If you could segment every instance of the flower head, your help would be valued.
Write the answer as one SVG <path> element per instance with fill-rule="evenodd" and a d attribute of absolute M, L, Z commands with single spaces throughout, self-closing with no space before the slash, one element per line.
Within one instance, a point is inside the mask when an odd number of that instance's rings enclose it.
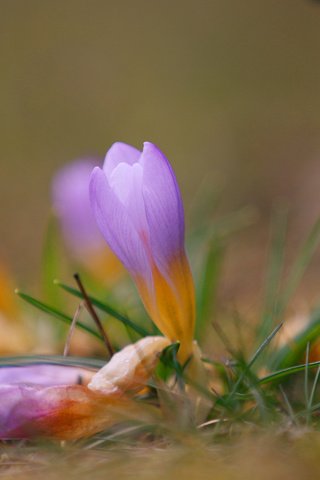
<path fill-rule="evenodd" d="M 89 198 L 89 180 L 92 169 L 100 163 L 99 160 L 87 159 L 81 159 L 68 164 L 58 171 L 53 180 L 52 187 L 53 206 L 60 222 L 64 239 L 68 247 L 78 255 L 83 256 L 93 251 L 99 250 L 103 248 L 103 239 L 97 227 L 91 210 Z"/>
<path fill-rule="evenodd" d="M 180 359 L 184 360 L 191 354 L 195 315 L 194 308 L 194 290 L 192 278 L 184 246 L 184 215 L 181 195 L 173 170 L 163 153 L 152 143 L 146 142 L 142 152 L 131 146 L 121 143 L 115 143 L 107 153 L 103 168 L 96 167 L 93 171 L 90 183 L 90 194 L 94 215 L 102 233 L 108 244 L 132 275 L 145 306 L 151 317 L 163 334 L 173 341 L 180 341 Z"/>
<path fill-rule="evenodd" d="M 115 354 L 107 365 L 97 372 L 82 368 L 63 365 L 44 364 L 14 367 L 0 367 L 0 439 L 23 438 L 38 436 L 53 437 L 61 439 L 75 439 L 88 436 L 131 416 L 143 416 L 146 407 L 142 408 L 140 404 L 134 401 L 134 394 L 144 389 L 148 379 L 153 373 L 161 352 L 170 342 L 163 337 L 146 337 Z"/>
<path fill-rule="evenodd" d="M 37 436 L 50 437 L 62 439 L 75 439 L 91 435 L 111 425 L 120 418 L 117 414 L 120 409 L 123 417 L 125 407 L 129 407 L 127 398 L 122 400 L 111 398 L 106 398 L 98 393 L 93 392 L 85 386 L 79 385 L 61 385 L 43 386 L 23 384 L 5 384 L 0 386 L 1 401 L 0 410 L 0 439 L 23 438 L 28 438 Z"/>
<path fill-rule="evenodd" d="M 94 166 L 101 163 L 99 159 L 87 158 L 89 159 L 79 159 L 65 166 L 57 172 L 53 180 L 52 187 L 52 198 L 54 210 L 58 218 L 61 228 L 64 241 L 69 251 L 78 262 L 82 264 L 94 274 L 99 277 L 103 275 L 106 279 L 107 273 L 118 274 L 120 271 L 120 263 L 106 245 L 104 240 L 98 228 L 92 212 L 89 196 L 89 183 L 90 175 Z"/>
<path fill-rule="evenodd" d="M 1 397 L 0 414 L 0 438 L 22 438 L 37 435 L 55 436 L 55 432 L 60 432 L 64 429 L 62 423 L 59 419 L 62 412 L 66 413 L 66 407 L 79 402 L 80 395 L 83 402 L 87 400 L 82 391 L 86 389 L 85 384 L 92 379 L 94 372 L 81 368 L 62 365 L 46 364 L 35 364 L 37 365 L 13 366 L 4 366 L 0 368 L 0 393 Z M 89 409 L 85 404 L 82 411 L 78 408 L 79 415 Z M 76 412 L 74 405 L 68 415 L 72 419 L 71 412 Z M 84 385 L 76 385 L 83 382 Z M 70 435 L 67 431 L 66 436 Z"/>

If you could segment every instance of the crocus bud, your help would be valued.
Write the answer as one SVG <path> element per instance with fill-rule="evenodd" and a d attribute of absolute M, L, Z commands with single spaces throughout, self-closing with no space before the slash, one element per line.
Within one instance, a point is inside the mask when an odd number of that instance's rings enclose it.
<path fill-rule="evenodd" d="M 172 341 L 180 341 L 179 359 L 184 362 L 192 352 L 192 343 L 195 315 L 193 282 L 184 246 L 184 216 L 182 200 L 174 173 L 168 161 L 161 151 L 153 143 L 146 142 L 142 152 L 128 145 L 116 142 L 107 153 L 103 168 L 96 167 L 93 171 L 90 183 L 90 196 L 95 218 L 106 241 L 131 274 L 136 284 L 146 309 L 162 333 Z"/>
<path fill-rule="evenodd" d="M 110 284 L 110 279 L 115 276 L 117 277 L 121 270 L 120 263 L 106 245 L 104 240 L 96 224 L 91 208 L 89 196 L 89 183 L 90 175 L 94 166 L 100 164 L 100 160 L 90 159 L 79 159 L 65 166 L 55 175 L 52 185 L 52 197 L 53 207 L 60 225 L 64 241 L 69 251 L 75 260 L 86 267 L 90 272 L 98 277 L 104 276 Z"/>

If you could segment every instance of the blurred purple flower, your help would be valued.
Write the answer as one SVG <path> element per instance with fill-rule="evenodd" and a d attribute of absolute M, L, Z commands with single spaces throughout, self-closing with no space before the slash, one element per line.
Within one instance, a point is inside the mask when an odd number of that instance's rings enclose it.
<path fill-rule="evenodd" d="M 90 185 L 91 202 L 96 220 L 104 237 L 111 248 L 129 271 L 133 277 L 145 306 L 151 317 L 163 334 L 173 341 L 180 341 L 180 358 L 185 359 L 191 354 L 195 315 L 194 308 L 194 288 L 190 270 L 184 247 L 184 216 L 182 200 L 174 173 L 168 161 L 161 151 L 153 143 L 146 142 L 142 152 L 131 146 L 121 143 L 115 143 L 107 153 L 103 168 L 96 167 L 92 174 Z"/>
<path fill-rule="evenodd" d="M 92 212 L 89 195 L 89 185 L 90 175 L 94 166 L 101 163 L 99 160 L 91 159 L 81 159 L 75 161 L 64 167 L 57 173 L 53 180 L 52 189 L 53 206 L 60 223 L 64 240 L 70 252 L 77 261 L 81 263 L 95 275 L 104 278 L 110 283 L 117 279 L 121 270 L 120 263 L 106 245 L 104 240 L 99 230 Z"/>
<path fill-rule="evenodd" d="M 79 159 L 67 165 L 60 170 L 53 179 L 52 188 L 53 206 L 61 225 L 63 236 L 68 247 L 77 257 L 83 257 L 94 252 L 100 251 L 104 248 L 102 236 L 97 226 L 91 209 L 89 197 L 89 181 L 92 170 L 95 166 L 101 163 L 99 160 L 89 159 Z"/>

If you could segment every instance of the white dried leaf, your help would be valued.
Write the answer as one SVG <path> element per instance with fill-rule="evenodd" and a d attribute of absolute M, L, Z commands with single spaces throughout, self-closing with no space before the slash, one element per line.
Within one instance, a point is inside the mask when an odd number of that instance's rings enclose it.
<path fill-rule="evenodd" d="M 155 369 L 159 356 L 163 349 L 172 343 L 167 338 L 159 336 L 146 337 L 133 344 L 127 346 L 113 356 L 109 363 L 96 373 L 88 385 L 89 389 L 108 395 L 120 396 L 126 392 L 139 390 L 143 388 Z"/>

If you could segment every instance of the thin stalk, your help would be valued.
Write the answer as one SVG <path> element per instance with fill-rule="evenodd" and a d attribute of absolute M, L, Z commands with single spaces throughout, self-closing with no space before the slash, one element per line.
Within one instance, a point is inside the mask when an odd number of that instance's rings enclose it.
<path fill-rule="evenodd" d="M 91 302 L 86 291 L 78 273 L 74 273 L 74 278 L 83 296 L 85 305 L 88 311 L 92 317 L 103 339 L 109 353 L 110 357 L 110 358 L 114 355 L 114 351 L 108 336 L 96 312 L 93 307 Z"/>
<path fill-rule="evenodd" d="M 67 337 L 65 343 L 64 351 L 63 352 L 63 356 L 65 357 L 69 355 L 71 340 L 73 334 L 82 309 L 84 304 L 80 303 L 77 308 L 71 323 Z"/>

